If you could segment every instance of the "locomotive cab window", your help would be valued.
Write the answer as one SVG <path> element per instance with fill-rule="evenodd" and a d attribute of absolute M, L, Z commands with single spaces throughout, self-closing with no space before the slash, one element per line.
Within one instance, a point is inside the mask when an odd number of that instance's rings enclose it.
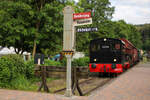
<path fill-rule="evenodd" d="M 101 49 L 99 44 L 92 44 L 91 46 L 91 50 L 92 52 L 96 52 L 100 50 Z"/>

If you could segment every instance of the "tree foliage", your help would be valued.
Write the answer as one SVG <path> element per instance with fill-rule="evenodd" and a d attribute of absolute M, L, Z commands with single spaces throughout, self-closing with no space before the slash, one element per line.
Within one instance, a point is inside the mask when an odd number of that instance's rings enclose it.
<path fill-rule="evenodd" d="M 150 51 L 150 24 L 144 24 L 142 25 L 136 25 L 137 30 L 141 33 L 142 37 L 142 44 L 143 42 L 142 48 L 147 51 Z"/>
<path fill-rule="evenodd" d="M 62 42 L 63 22 L 63 9 L 66 4 L 72 4 L 73 2 L 74 1 L 66 0 L 14 0 L 8 1 L 10 0 L 6 0 L 4 1 L 0 1 L 0 24 L 1 22 L 0 29 L 0 33 L 1 33 L 0 37 L 1 41 L 0 40 L 0 45 L 9 47 L 12 46 L 16 49 L 16 53 L 21 53 L 25 51 L 27 51 L 31 52 L 33 48 L 34 42 L 36 43 L 37 47 L 37 52 L 42 52 L 46 49 L 47 49 L 51 52 L 48 53 L 52 53 L 55 51 L 60 51 L 62 47 Z"/>
<path fill-rule="evenodd" d="M 32 26 L 32 20 L 34 17 L 33 12 L 31 7 L 25 3 L 21 2 L 6 1 L 2 1 L 1 3 L 0 1 L 0 24 L 0 31 L 1 35 L 0 36 L 0 41 L 1 39 L 0 45 L 9 47 L 12 46 L 15 48 L 17 54 L 18 53 L 21 51 L 28 51 L 32 48 L 30 47 L 32 46 L 28 45 L 33 43 L 31 41 L 34 36 L 35 31 L 36 31 Z"/>

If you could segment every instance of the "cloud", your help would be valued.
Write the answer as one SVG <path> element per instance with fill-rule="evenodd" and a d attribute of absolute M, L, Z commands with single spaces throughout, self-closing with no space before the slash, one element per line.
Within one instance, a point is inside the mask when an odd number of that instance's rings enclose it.
<path fill-rule="evenodd" d="M 114 7 L 115 5 L 115 14 L 112 16 L 114 17 L 113 20 L 117 20 L 124 19 L 126 22 L 134 24 L 139 24 L 150 23 L 150 0 L 110 0 L 110 2 L 111 2 Z"/>

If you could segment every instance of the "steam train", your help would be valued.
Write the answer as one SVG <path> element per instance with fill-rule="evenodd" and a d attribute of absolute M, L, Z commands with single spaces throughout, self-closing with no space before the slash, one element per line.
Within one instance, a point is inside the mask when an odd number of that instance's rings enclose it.
<path fill-rule="evenodd" d="M 91 40 L 90 45 L 89 52 L 90 50 L 90 59 L 89 68 L 90 72 L 110 73 L 122 73 L 122 72 L 138 62 L 139 62 L 139 52 L 138 50 L 132 43 L 125 39 L 121 39 L 107 38 L 101 38 L 97 39 Z"/>

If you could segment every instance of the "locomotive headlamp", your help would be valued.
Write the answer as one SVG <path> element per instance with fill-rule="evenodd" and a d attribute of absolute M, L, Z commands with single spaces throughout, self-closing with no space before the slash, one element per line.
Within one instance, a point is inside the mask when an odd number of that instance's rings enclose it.
<path fill-rule="evenodd" d="M 97 61 L 97 59 L 94 59 L 94 61 Z"/>
<path fill-rule="evenodd" d="M 114 62 L 118 61 L 116 60 L 118 59 L 114 59 Z"/>
<path fill-rule="evenodd" d="M 104 38 L 104 42 L 105 41 L 108 39 Z"/>

